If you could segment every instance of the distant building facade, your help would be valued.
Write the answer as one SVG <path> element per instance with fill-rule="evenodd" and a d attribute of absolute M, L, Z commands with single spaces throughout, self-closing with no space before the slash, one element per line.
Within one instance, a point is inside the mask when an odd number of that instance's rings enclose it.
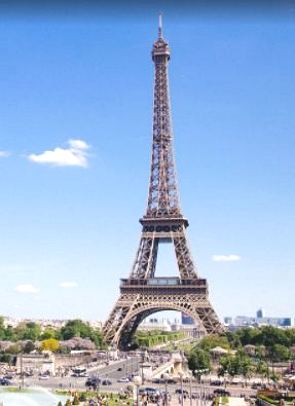
<path fill-rule="evenodd" d="M 224 322 L 228 327 L 233 329 L 243 327 L 254 327 L 265 326 L 265 325 L 269 326 L 285 328 L 291 327 L 295 324 L 291 317 L 266 317 L 262 309 L 258 309 L 256 313 L 256 317 L 242 316 L 237 316 L 233 319 L 232 317 L 225 317 Z"/>
<path fill-rule="evenodd" d="M 189 316 L 184 313 L 181 313 L 181 324 L 184 325 L 193 325 L 195 324 L 193 318 Z"/>

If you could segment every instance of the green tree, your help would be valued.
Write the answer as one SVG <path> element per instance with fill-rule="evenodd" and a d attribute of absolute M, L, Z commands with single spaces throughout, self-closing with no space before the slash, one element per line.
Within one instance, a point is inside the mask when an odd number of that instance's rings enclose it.
<path fill-rule="evenodd" d="M 73 337 L 90 338 L 91 332 L 92 334 L 92 329 L 88 323 L 84 323 L 82 320 L 76 319 L 75 320 L 71 320 L 67 322 L 65 326 L 61 328 L 61 337 L 63 340 L 67 340 L 73 338 Z"/>
<path fill-rule="evenodd" d="M 7 341 L 17 341 L 18 338 L 17 337 L 15 331 L 15 329 L 10 326 L 6 326 L 8 327 L 4 330 L 4 335 L 3 339 Z"/>
<path fill-rule="evenodd" d="M 222 335 L 213 334 L 206 336 L 202 339 L 198 345 L 202 350 L 208 351 L 213 348 L 219 346 L 225 349 L 229 349 L 230 345 L 226 336 L 227 335 Z"/>
<path fill-rule="evenodd" d="M 65 326 L 60 330 L 60 336 L 62 340 L 66 340 L 70 339 L 74 337 L 88 338 L 95 343 L 98 348 L 102 346 L 103 342 L 102 337 L 100 330 L 92 328 L 89 324 L 82 321 L 83 320 L 76 319 L 75 320 L 71 320 L 67 322 Z"/>
<path fill-rule="evenodd" d="M 15 332 L 19 340 L 29 340 L 34 341 L 38 340 L 39 337 L 41 333 L 41 329 L 39 324 L 33 322 L 29 322 L 27 323 L 21 323 L 16 327 Z"/>
<path fill-rule="evenodd" d="M 12 344 L 7 348 L 5 352 L 8 354 L 17 354 L 21 352 L 21 348 L 19 344 L 15 343 L 13 344 Z"/>
<path fill-rule="evenodd" d="M 5 333 L 4 318 L 3 316 L 0 316 L 0 340 L 6 339 L 5 338 Z"/>
<path fill-rule="evenodd" d="M 260 359 L 257 364 L 256 367 L 256 373 L 264 378 L 269 378 L 270 374 L 269 368 L 267 363 L 264 361 Z"/>
<path fill-rule="evenodd" d="M 241 346 L 250 345 L 248 344 L 255 345 L 258 339 L 260 333 L 259 329 L 247 327 L 240 329 L 235 332 L 234 335 L 236 337 L 238 342 L 240 342 Z"/>
<path fill-rule="evenodd" d="M 40 337 L 39 337 L 41 341 L 44 340 L 52 338 L 58 339 L 59 337 L 59 331 L 51 327 L 49 327 L 45 329 L 43 333 L 41 333 Z"/>
<path fill-rule="evenodd" d="M 202 349 L 198 348 L 195 347 L 195 348 L 191 350 L 188 356 L 188 363 L 189 369 L 193 371 L 200 370 L 210 370 L 211 368 L 210 357 L 208 353 Z"/>
<path fill-rule="evenodd" d="M 240 373 L 246 380 L 249 379 L 255 370 L 254 366 L 251 359 L 247 356 L 240 356 L 239 359 L 239 371 Z"/>
<path fill-rule="evenodd" d="M 241 375 L 245 377 L 245 378 L 249 378 L 254 369 L 254 367 L 250 358 L 241 352 L 234 355 L 226 355 L 220 358 L 220 365 L 219 369 L 218 374 L 222 376 L 228 373 L 232 378 L 237 375 Z"/>
<path fill-rule="evenodd" d="M 291 354 L 289 349 L 285 346 L 281 344 L 275 344 L 270 348 L 269 353 L 270 357 L 273 362 L 286 361 L 288 361 L 290 358 Z"/>
<path fill-rule="evenodd" d="M 295 328 L 285 329 L 285 334 L 288 339 L 289 343 L 290 346 L 295 345 Z"/>

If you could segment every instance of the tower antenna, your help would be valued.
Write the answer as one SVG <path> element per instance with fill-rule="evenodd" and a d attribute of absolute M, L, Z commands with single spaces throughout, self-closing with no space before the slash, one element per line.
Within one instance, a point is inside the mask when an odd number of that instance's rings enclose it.
<path fill-rule="evenodd" d="M 159 14 L 159 19 L 158 34 L 159 38 L 163 38 L 163 34 L 162 19 L 162 13 Z"/>

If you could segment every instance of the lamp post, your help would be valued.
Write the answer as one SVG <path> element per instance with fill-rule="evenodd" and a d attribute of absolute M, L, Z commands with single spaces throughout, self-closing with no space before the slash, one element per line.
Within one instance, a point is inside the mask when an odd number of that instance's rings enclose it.
<path fill-rule="evenodd" d="M 168 406 L 168 394 L 167 385 L 169 376 L 166 372 L 165 374 L 164 372 L 163 377 L 165 384 L 165 396 L 164 400 L 163 405 Z"/>
<path fill-rule="evenodd" d="M 145 355 L 145 351 L 143 347 L 141 354 L 141 376 L 142 384 L 144 384 L 144 369 Z"/>
<path fill-rule="evenodd" d="M 134 376 L 133 378 L 133 382 L 136 388 L 136 406 L 139 406 L 139 388 L 142 383 L 142 380 L 140 376 Z"/>
<path fill-rule="evenodd" d="M 23 389 L 24 387 L 24 378 L 23 363 L 23 353 L 21 350 L 20 357 L 20 379 L 21 377 L 20 389 Z"/>
<path fill-rule="evenodd" d="M 189 380 L 189 390 L 190 402 L 190 406 L 192 406 L 192 376 L 190 373 Z"/>
<path fill-rule="evenodd" d="M 179 372 L 179 374 L 181 385 L 181 406 L 185 405 L 184 404 L 183 388 L 183 372 L 181 372 L 183 371 Z"/>

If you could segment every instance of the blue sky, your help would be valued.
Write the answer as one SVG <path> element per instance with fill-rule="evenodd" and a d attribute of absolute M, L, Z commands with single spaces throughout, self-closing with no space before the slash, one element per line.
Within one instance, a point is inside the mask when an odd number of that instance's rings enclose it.
<path fill-rule="evenodd" d="M 0 94 L 0 179 L 1 191 L 0 214 L 0 313 L 13 316 L 30 317 L 105 319 L 119 293 L 119 277 L 128 277 L 140 237 L 139 217 L 145 212 L 150 162 L 153 68 L 150 53 L 157 31 L 157 6 L 137 18 L 123 14 L 120 18 L 109 13 L 100 16 L 67 18 L 63 16 L 16 17 L 8 14 L 0 20 Z M 211 300 L 219 315 L 252 314 L 262 305 L 267 315 L 294 315 L 295 297 L 292 293 L 295 263 L 294 244 L 295 215 L 294 164 L 295 27 L 289 16 L 278 18 L 271 14 L 266 17 L 259 15 L 218 17 L 217 13 L 180 16 L 162 8 L 164 15 L 164 33 L 171 47 L 170 80 L 177 166 L 183 213 L 188 217 L 190 224 L 188 231 L 191 249 L 200 275 L 208 279 Z M 169 245 L 160 250 L 158 275 L 176 272 Z M 62 160 L 63 166 L 39 161 Z M 238 260 L 224 261 L 230 255 L 239 256 Z"/>

